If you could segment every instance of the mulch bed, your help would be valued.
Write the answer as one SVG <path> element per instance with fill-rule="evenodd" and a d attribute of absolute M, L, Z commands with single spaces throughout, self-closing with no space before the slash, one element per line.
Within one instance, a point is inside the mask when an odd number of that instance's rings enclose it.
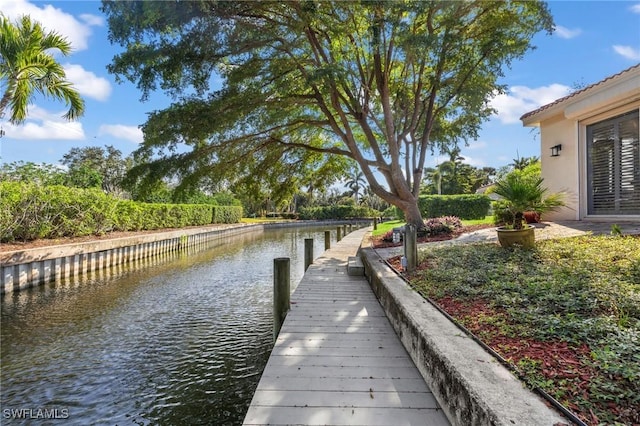
<path fill-rule="evenodd" d="M 572 402 L 578 399 L 588 401 L 592 399 L 589 390 L 590 379 L 595 375 L 594 369 L 590 364 L 590 349 L 587 344 L 571 345 L 563 341 L 541 341 L 521 336 L 517 337 L 506 335 L 493 323 L 485 321 L 489 318 L 507 318 L 506 313 L 492 306 L 485 300 L 464 301 L 447 296 L 433 300 L 438 306 L 518 370 L 517 366 L 522 362 L 530 362 L 539 363 L 535 373 L 538 380 L 561 380 L 566 383 L 565 392 L 560 402 L 579 417 L 585 424 L 598 425 L 602 423 L 591 410 L 585 411 Z M 630 425 L 640 425 L 640 419 L 635 419 L 636 415 L 627 408 L 619 406 L 614 402 L 607 402 L 607 409 L 619 419 L 632 419 Z M 411 279 L 402 271 L 400 255 L 387 259 L 391 267 L 406 278 Z M 417 271 L 432 267 L 426 261 L 417 266 Z M 402 244 L 382 244 L 378 245 L 374 242 L 374 247 L 394 247 Z M 442 241 L 450 238 L 431 238 L 420 242 Z"/>

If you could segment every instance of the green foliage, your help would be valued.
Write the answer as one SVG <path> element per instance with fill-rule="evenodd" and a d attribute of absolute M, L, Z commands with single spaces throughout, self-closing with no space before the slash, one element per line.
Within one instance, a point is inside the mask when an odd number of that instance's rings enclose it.
<path fill-rule="evenodd" d="M 85 165 L 65 171 L 60 167 L 53 164 L 42 163 L 38 164 L 31 162 L 18 161 L 7 164 L 3 164 L 0 168 L 0 181 L 12 181 L 30 183 L 35 183 L 42 186 L 59 185 L 63 185 L 68 187 L 85 188 L 100 188 L 102 184 L 102 177 L 97 171 L 90 167 Z"/>
<path fill-rule="evenodd" d="M 471 245 L 432 249 L 421 253 L 423 259 L 428 260 L 430 268 L 420 271 L 410 282 L 423 295 L 436 298 L 447 296 L 464 301 L 484 300 L 507 318 L 501 322 L 495 322 L 503 335 L 547 341 L 564 341 L 576 347 L 586 343 L 590 349 L 590 357 L 581 361 L 594 369 L 595 374 L 590 377 L 590 401 L 571 401 L 587 412 L 592 409 L 602 422 L 610 423 L 617 419 L 608 411 L 607 402 L 614 401 L 624 408 L 637 407 L 640 402 L 637 390 L 640 385 L 640 239 L 634 237 L 583 236 L 579 237 L 540 241 L 534 250 L 506 250 L 494 245 Z M 545 389 L 560 400 L 564 384 L 560 378 L 547 378 L 553 385 L 545 385 Z M 539 371 L 534 364 L 527 365 L 533 381 L 540 380 Z"/>
<path fill-rule="evenodd" d="M 462 219 L 483 219 L 488 213 L 490 205 L 490 200 L 487 196 L 474 194 L 472 195 L 428 195 L 420 197 L 418 203 L 420 210 L 424 216 L 428 218 L 444 216 L 456 216 Z"/>
<path fill-rule="evenodd" d="M 299 211 L 299 218 L 303 220 L 327 220 L 342 219 L 365 218 L 379 217 L 380 213 L 372 209 L 363 206 L 347 205 L 337 205 L 333 206 L 327 206 L 304 208 Z"/>
<path fill-rule="evenodd" d="M 65 56 L 71 53 L 72 47 L 68 40 L 54 31 L 46 32 L 40 23 L 31 20 L 30 16 L 24 15 L 14 22 L 0 12 L 0 81 L 0 85 L 4 90 L 0 99 L 0 117 L 4 117 L 7 108 L 9 121 L 13 124 L 22 124 L 27 117 L 28 107 L 36 93 L 64 102 L 70 107 L 63 117 L 69 120 L 75 120 L 84 113 L 84 103 L 78 92 L 67 79 L 63 66 L 57 62 L 53 52 L 57 52 Z"/>
<path fill-rule="evenodd" d="M 494 193 L 502 197 L 501 203 L 494 207 L 494 212 L 497 212 L 496 220 L 501 220 L 506 218 L 505 209 L 513 218 L 511 225 L 514 229 L 522 229 L 524 225 L 524 212 L 529 211 L 533 211 L 542 214 L 546 212 L 552 211 L 564 205 L 564 195 L 560 193 L 547 194 L 547 190 L 543 185 L 543 179 L 537 170 L 530 172 L 531 168 L 538 166 L 534 165 L 523 170 L 515 170 L 496 182 L 493 189 Z"/>
<path fill-rule="evenodd" d="M 89 146 L 90 147 L 75 147 L 69 150 L 62 158 L 61 163 L 67 166 L 69 170 L 70 182 L 69 186 L 73 186 L 82 188 L 97 187 L 101 187 L 107 194 L 119 195 L 123 193 L 122 182 L 127 171 L 130 167 L 131 159 L 123 158 L 121 151 L 108 144 L 105 148 Z"/>
<path fill-rule="evenodd" d="M 430 194 L 434 195 L 473 194 L 480 187 L 493 181 L 496 172 L 495 168 L 489 167 L 477 168 L 468 164 L 463 163 L 464 157 L 460 157 L 460 148 L 456 146 L 452 148 L 445 148 L 442 153 L 448 154 L 449 159 L 441 163 L 435 167 L 429 167 L 424 169 L 423 185 L 420 190 L 421 194 L 428 195 Z"/>
<path fill-rule="evenodd" d="M 401 210 L 398 207 L 394 206 L 390 206 L 381 213 L 381 217 L 386 218 L 396 219 L 398 220 L 402 219 L 403 215 Z"/>
<path fill-rule="evenodd" d="M 242 217 L 243 211 L 242 206 L 213 206 L 212 223 L 238 223 Z"/>
<path fill-rule="evenodd" d="M 374 193 L 393 205 L 401 206 L 412 222 L 422 221 L 415 201 L 427 153 L 476 137 L 480 126 L 494 112 L 487 101 L 505 89 L 498 81 L 504 69 L 531 49 L 533 36 L 543 30 L 551 32 L 553 24 L 547 5 L 542 1 L 496 2 L 474 0 L 462 2 L 336 2 L 103 2 L 102 7 L 109 24 L 109 39 L 124 48 L 107 68 L 119 78 L 136 83 L 144 98 L 159 87 L 177 100 L 168 109 L 152 112 L 143 127 L 144 141 L 136 155 L 142 161 L 130 171 L 132 178 L 152 183 L 165 176 L 177 179 L 181 186 L 195 187 L 208 176 L 227 182 L 240 197 L 239 186 L 246 186 L 261 204 L 268 198 L 278 206 L 291 200 L 296 191 L 304 187 L 317 188 L 343 174 L 349 162 L 355 160 Z M 221 89 L 210 87 L 212 71 L 221 78 Z M 265 207 L 251 206 L 253 212 Z"/>
<path fill-rule="evenodd" d="M 621 236 L 623 235 L 621 227 L 617 224 L 612 224 L 611 227 L 611 235 L 616 236 Z"/>
<path fill-rule="evenodd" d="M 513 224 L 514 218 L 513 214 L 509 208 L 509 203 L 505 200 L 497 200 L 492 202 L 493 216 L 493 223 L 498 226 L 509 224 Z"/>
<path fill-rule="evenodd" d="M 27 182 L 42 185 L 58 185 L 65 184 L 66 180 L 66 173 L 60 168 L 52 164 L 42 163 L 38 164 L 31 162 L 18 161 L 18 162 L 5 163 L 0 166 L 0 181 L 6 181 Z"/>
<path fill-rule="evenodd" d="M 113 211 L 112 200 L 99 190 L 91 189 L 84 190 L 72 189 L 60 185 L 44 186 L 14 182 L 1 182 L 0 187 L 0 209 L 5 212 L 2 217 L 0 241 L 27 240 L 96 234 L 102 234 L 112 229 L 113 225 Z"/>
<path fill-rule="evenodd" d="M 97 189 L 73 189 L 58 185 L 52 186 L 42 186 L 17 182 L 0 182 L 0 241 L 5 242 L 17 240 L 27 241 L 34 239 L 98 235 L 112 231 L 149 230 L 211 224 L 213 219 L 216 223 L 239 223 L 243 208 L 236 206 L 232 207 L 203 205 L 158 204 L 142 203 L 114 198 Z"/>

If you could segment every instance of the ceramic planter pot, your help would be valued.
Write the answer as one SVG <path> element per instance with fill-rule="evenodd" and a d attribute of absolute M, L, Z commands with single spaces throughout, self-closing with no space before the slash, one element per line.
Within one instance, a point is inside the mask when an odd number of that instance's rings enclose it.
<path fill-rule="evenodd" d="M 532 211 L 525 211 L 523 215 L 525 220 L 528 224 L 535 223 L 539 223 L 540 221 L 540 215 L 538 212 Z"/>
<path fill-rule="evenodd" d="M 525 225 L 525 228 L 520 230 L 508 229 L 505 227 L 500 227 L 496 228 L 499 242 L 502 247 L 510 247 L 514 245 L 519 245 L 525 248 L 533 248 L 535 244 L 534 226 L 530 225 Z"/>

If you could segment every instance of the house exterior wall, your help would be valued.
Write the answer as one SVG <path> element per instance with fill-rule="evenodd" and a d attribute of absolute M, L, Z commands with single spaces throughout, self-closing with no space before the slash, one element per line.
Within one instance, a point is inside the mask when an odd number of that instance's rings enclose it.
<path fill-rule="evenodd" d="M 577 123 L 572 120 L 567 120 L 560 117 L 556 117 L 541 124 L 541 167 L 544 184 L 549 193 L 561 192 L 565 193 L 565 199 L 566 206 L 557 211 L 545 213 L 543 220 L 579 220 L 579 200 L 580 196 L 578 150 L 575 141 L 577 137 Z M 557 157 L 551 157 L 551 147 L 560 144 L 562 148 Z"/>
<path fill-rule="evenodd" d="M 586 113 L 582 116 L 571 119 L 566 118 L 562 115 L 557 115 L 540 122 L 541 144 L 541 173 L 549 193 L 562 192 L 566 193 L 565 200 L 567 205 L 558 211 L 545 214 L 544 220 L 578 220 L 585 219 L 636 220 L 640 219 L 640 207 L 638 216 L 633 215 L 600 217 L 596 216 L 588 216 L 587 211 L 588 194 L 587 189 L 587 149 L 587 126 L 629 112 L 640 109 L 640 99 L 628 104 L 614 108 L 595 115 Z M 551 147 L 559 144 L 563 145 L 558 157 L 551 157 Z"/>
<path fill-rule="evenodd" d="M 625 220 L 640 220 L 640 206 L 638 206 L 638 215 L 610 216 L 588 216 L 588 202 L 587 173 L 587 126 L 627 113 L 640 110 L 640 99 L 629 103 L 629 104 L 610 109 L 605 112 L 583 118 L 578 123 L 578 130 L 577 145 L 579 149 L 580 179 L 582 183 L 580 190 L 580 220 L 585 218 L 592 219 Z"/>
<path fill-rule="evenodd" d="M 544 183 L 550 192 L 566 192 L 565 207 L 556 212 L 546 214 L 543 220 L 579 220 L 583 219 L 620 221 L 629 220 L 640 220 L 640 205 L 637 214 L 611 215 L 588 215 L 589 199 L 587 160 L 587 126 L 598 123 L 634 111 L 640 110 L 640 63 L 628 69 L 522 116 L 523 126 L 540 127 L 541 143 L 541 171 Z M 559 144 L 563 145 L 558 157 L 551 157 L 551 147 Z"/>

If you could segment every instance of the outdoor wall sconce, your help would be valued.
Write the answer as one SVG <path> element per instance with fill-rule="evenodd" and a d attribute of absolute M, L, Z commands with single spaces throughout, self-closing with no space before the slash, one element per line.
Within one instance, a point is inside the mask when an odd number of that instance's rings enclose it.
<path fill-rule="evenodd" d="M 561 143 L 556 145 L 551 147 L 551 155 L 552 157 L 556 157 L 559 156 L 559 151 L 561 151 L 562 147 Z"/>

